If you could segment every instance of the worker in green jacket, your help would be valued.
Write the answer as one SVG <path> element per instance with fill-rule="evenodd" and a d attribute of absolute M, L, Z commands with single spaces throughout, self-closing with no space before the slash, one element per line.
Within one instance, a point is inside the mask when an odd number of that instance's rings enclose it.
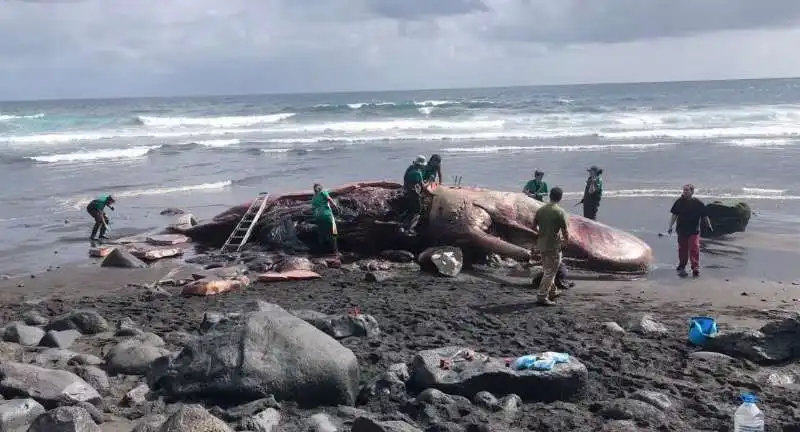
<path fill-rule="evenodd" d="M 527 182 L 523 189 L 523 193 L 539 201 L 543 201 L 543 197 L 548 194 L 549 191 L 547 183 L 543 181 L 544 173 L 537 169 L 534 174 L 534 179 Z"/>
<path fill-rule="evenodd" d="M 318 238 L 323 250 L 327 249 L 327 251 L 335 255 L 339 255 L 338 244 L 338 233 L 333 210 L 334 208 L 339 209 L 337 205 L 330 196 L 329 192 L 323 188 L 321 184 L 317 183 L 313 187 L 314 193 L 311 200 L 313 214 L 317 230 Z"/>
<path fill-rule="evenodd" d="M 415 229 L 420 220 L 423 209 L 422 202 L 422 190 L 425 186 L 424 171 L 426 164 L 426 158 L 420 154 L 406 170 L 404 176 L 404 196 L 406 204 L 406 216 L 403 231 L 410 235 L 416 235 Z"/>
<path fill-rule="evenodd" d="M 109 195 L 103 195 L 93 200 L 87 205 L 86 209 L 95 222 L 90 236 L 90 240 L 96 240 L 95 237 L 99 230 L 99 235 L 98 239 L 108 239 L 105 235 L 109 221 L 107 216 L 104 211 L 105 207 L 110 208 L 113 212 L 114 208 L 112 206 L 115 202 L 114 198 Z"/>

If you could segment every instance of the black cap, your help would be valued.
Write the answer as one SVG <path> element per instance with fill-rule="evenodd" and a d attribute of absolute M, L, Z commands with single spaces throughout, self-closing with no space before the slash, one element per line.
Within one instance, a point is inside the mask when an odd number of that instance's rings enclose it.
<path fill-rule="evenodd" d="M 593 171 L 597 172 L 602 171 L 595 165 L 593 165 L 586 170 L 588 171 Z"/>
<path fill-rule="evenodd" d="M 537 169 L 534 173 L 535 177 L 537 175 L 544 175 L 544 171 L 543 173 L 542 171 Z"/>

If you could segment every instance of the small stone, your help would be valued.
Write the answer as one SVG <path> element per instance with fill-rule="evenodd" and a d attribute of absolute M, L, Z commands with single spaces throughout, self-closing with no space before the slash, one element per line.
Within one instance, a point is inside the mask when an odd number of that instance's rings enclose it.
<path fill-rule="evenodd" d="M 339 430 L 331 419 L 327 414 L 323 413 L 317 413 L 308 418 L 306 421 L 308 432 L 336 432 Z"/>
<path fill-rule="evenodd" d="M 382 283 L 392 278 L 394 276 L 390 273 L 385 271 L 375 270 L 377 271 L 372 271 L 365 274 L 365 281 L 370 282 Z"/>
<path fill-rule="evenodd" d="M 653 391 L 643 390 L 638 390 L 629 397 L 632 399 L 639 400 L 650 404 L 658 408 L 663 411 L 669 410 L 672 406 L 672 403 L 669 397 L 665 394 Z"/>
<path fill-rule="evenodd" d="M 242 422 L 241 425 L 244 430 L 251 430 L 254 432 L 273 432 L 280 422 L 281 418 L 280 412 L 273 408 L 267 408 L 266 410 L 262 411 L 254 416 L 245 418 Z"/>
<path fill-rule="evenodd" d="M 494 395 L 486 391 L 482 391 L 477 393 L 473 399 L 474 404 L 478 406 L 482 407 L 488 410 L 492 411 L 496 410 L 499 406 L 499 401 Z"/>
<path fill-rule="evenodd" d="M 641 334 L 645 336 L 661 336 L 666 335 L 670 332 L 668 328 L 656 320 L 649 314 L 644 314 L 632 323 L 631 327 L 633 331 Z"/>
<path fill-rule="evenodd" d="M 351 428 L 351 432 L 422 432 L 422 430 L 403 421 L 378 421 L 365 417 L 357 417 L 353 423 Z"/>
<path fill-rule="evenodd" d="M 127 393 L 126 394 L 121 402 L 125 406 L 136 406 L 144 404 L 147 400 L 147 396 L 150 391 L 149 385 L 145 384 L 141 384 L 134 388 Z"/>
<path fill-rule="evenodd" d="M 67 330 L 61 331 L 49 330 L 42 339 L 39 345 L 41 346 L 65 349 L 70 347 L 78 337 L 83 336 L 78 330 Z"/>
<path fill-rule="evenodd" d="M 624 334 L 626 333 L 624 329 L 619 324 L 615 322 L 610 321 L 608 322 L 603 323 L 603 327 L 610 332 L 614 334 Z"/>
<path fill-rule="evenodd" d="M 49 330 L 57 330 L 61 331 L 74 329 L 79 331 L 83 334 L 90 335 L 104 332 L 109 330 L 109 326 L 106 320 L 98 313 L 92 310 L 78 310 L 66 314 L 56 318 L 51 321 L 47 328 Z"/>
<path fill-rule="evenodd" d="M 81 378 L 98 391 L 105 392 L 109 390 L 110 384 L 107 374 L 101 369 L 95 366 L 80 366 L 75 369 L 75 374 Z"/>
<path fill-rule="evenodd" d="M 49 320 L 36 311 L 29 311 L 24 314 L 22 318 L 25 324 L 32 326 L 46 326 L 49 322 Z"/>
<path fill-rule="evenodd" d="M 196 405 L 185 405 L 180 407 L 161 427 L 159 432 L 186 432 L 190 431 L 195 432 L 233 432 L 233 429 L 221 420 L 213 416 L 201 406 Z"/>

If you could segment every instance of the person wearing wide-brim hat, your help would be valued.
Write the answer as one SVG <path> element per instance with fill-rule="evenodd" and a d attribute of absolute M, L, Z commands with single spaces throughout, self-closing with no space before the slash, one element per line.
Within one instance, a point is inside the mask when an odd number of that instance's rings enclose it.
<path fill-rule="evenodd" d="M 413 160 L 411 164 L 406 170 L 404 176 L 404 193 L 406 204 L 406 215 L 403 230 L 410 235 L 414 235 L 416 227 L 419 222 L 423 208 L 422 205 L 422 197 L 421 193 L 424 186 L 424 170 L 427 160 L 425 156 L 419 155 Z"/>
<path fill-rule="evenodd" d="M 590 166 L 587 170 L 589 173 L 586 183 L 584 194 L 582 200 L 578 203 L 583 204 L 583 213 L 585 218 L 596 220 L 597 214 L 602 196 L 603 190 L 603 181 L 602 176 L 603 170 L 595 165 Z"/>

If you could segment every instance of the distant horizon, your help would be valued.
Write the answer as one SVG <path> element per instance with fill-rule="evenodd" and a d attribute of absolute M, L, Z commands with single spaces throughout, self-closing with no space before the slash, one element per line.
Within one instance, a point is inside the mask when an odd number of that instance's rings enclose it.
<path fill-rule="evenodd" d="M 550 84 L 529 84 L 441 88 L 426 88 L 354 90 L 341 90 L 310 92 L 283 92 L 261 93 L 234 93 L 200 94 L 153 95 L 145 96 L 117 96 L 81 98 L 14 99 L 0 100 L 0 104 L 30 103 L 41 102 L 95 101 L 108 100 L 141 100 L 164 99 L 193 99 L 239 97 L 290 96 L 336 95 L 382 93 L 425 92 L 515 88 L 547 88 L 628 85 L 642 85 L 665 84 L 724 82 L 751 81 L 771 81 L 800 79 L 800 76 L 782 76 L 780 77 L 704 79 L 685 80 L 647 81 L 614 81 Z"/>

